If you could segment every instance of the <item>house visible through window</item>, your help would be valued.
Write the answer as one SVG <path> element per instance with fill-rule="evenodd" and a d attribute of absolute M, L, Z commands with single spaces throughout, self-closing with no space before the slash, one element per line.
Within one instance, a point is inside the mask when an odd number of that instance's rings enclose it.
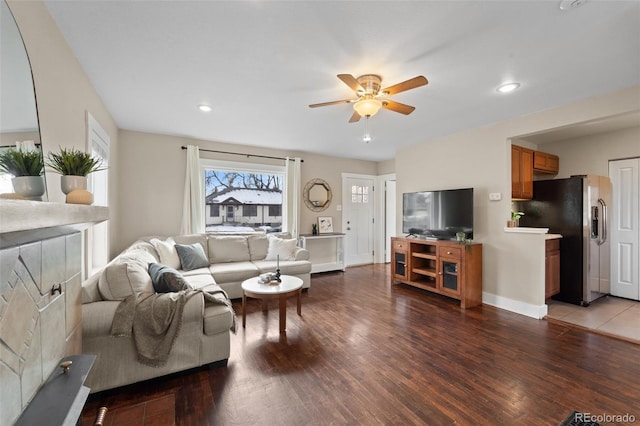
<path fill-rule="evenodd" d="M 270 217 L 274 217 L 281 216 L 282 214 L 282 205 L 270 205 L 269 208 L 269 215 Z"/>
<path fill-rule="evenodd" d="M 257 206 L 255 205 L 243 205 L 243 216 L 248 217 L 257 217 Z"/>
<path fill-rule="evenodd" d="M 283 206 L 286 202 L 284 195 L 285 175 L 283 166 L 276 166 L 218 161 L 214 160 L 203 160 L 205 196 L 205 207 L 210 211 L 205 223 L 207 232 L 278 232 L 282 230 L 282 219 Z"/>

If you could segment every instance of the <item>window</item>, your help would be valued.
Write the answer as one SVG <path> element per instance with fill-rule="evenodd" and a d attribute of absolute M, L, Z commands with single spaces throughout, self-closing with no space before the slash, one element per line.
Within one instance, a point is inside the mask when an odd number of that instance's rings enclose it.
<path fill-rule="evenodd" d="M 353 185 L 351 188 L 351 195 L 353 203 L 362 203 L 366 204 L 369 200 L 368 197 L 369 187 L 357 185 Z"/>
<path fill-rule="evenodd" d="M 205 204 L 209 211 L 205 224 L 207 232 L 278 232 L 282 230 L 283 205 L 286 209 L 285 183 L 285 166 L 280 166 L 201 159 L 205 192 Z M 220 216 L 221 210 L 225 215 Z"/>
<path fill-rule="evenodd" d="M 282 214 L 282 205 L 270 205 L 269 207 L 268 214 L 270 217 L 274 217 L 281 216 Z"/>
<path fill-rule="evenodd" d="M 255 205 L 243 205 L 243 216 L 248 217 L 257 217 L 257 206 Z"/>

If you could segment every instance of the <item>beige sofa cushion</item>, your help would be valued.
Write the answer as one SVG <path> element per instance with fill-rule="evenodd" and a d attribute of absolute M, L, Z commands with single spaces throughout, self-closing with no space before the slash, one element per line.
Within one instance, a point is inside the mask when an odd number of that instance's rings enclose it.
<path fill-rule="evenodd" d="M 310 273 L 311 269 L 311 263 L 308 261 L 285 261 L 281 260 L 279 263 L 280 272 L 284 275 L 300 275 Z M 257 261 L 253 262 L 255 266 L 259 269 L 260 274 L 268 272 L 276 272 L 276 261 L 266 260 L 262 261 Z"/>
<path fill-rule="evenodd" d="M 216 283 L 214 279 L 207 269 L 207 272 L 202 274 L 196 274 L 185 276 L 183 277 L 191 287 L 195 289 L 200 289 L 205 288 Z"/>
<path fill-rule="evenodd" d="M 240 262 L 224 263 L 212 264 L 209 268 L 217 284 L 242 281 L 259 275 L 259 269 L 252 263 L 247 261 L 245 262 Z"/>
<path fill-rule="evenodd" d="M 250 259 L 248 240 L 247 236 L 210 236 L 208 240 L 209 260 L 211 264 L 231 262 L 240 262 L 249 261 Z"/>
<path fill-rule="evenodd" d="M 232 324 L 232 315 L 227 306 L 210 303 L 205 303 L 204 314 L 204 333 L 209 336 L 224 332 L 228 332 Z M 222 294 L 215 297 L 223 298 Z"/>
<path fill-rule="evenodd" d="M 266 234 L 259 234 L 257 235 L 252 235 L 248 236 L 248 243 L 250 254 L 250 261 L 262 260 L 266 257 L 268 249 L 269 243 L 268 238 Z"/>
<path fill-rule="evenodd" d="M 135 293 L 154 293 L 154 291 L 151 279 L 146 269 L 141 263 L 134 261 L 118 259 L 105 267 L 98 281 L 98 287 L 100 294 L 104 300 L 122 300 Z"/>
<path fill-rule="evenodd" d="M 140 251 L 140 250 L 148 252 L 154 259 L 154 263 L 160 263 L 160 258 L 154 246 L 150 243 L 146 241 L 139 240 L 135 242 L 124 251 L 123 254 L 132 251 Z"/>

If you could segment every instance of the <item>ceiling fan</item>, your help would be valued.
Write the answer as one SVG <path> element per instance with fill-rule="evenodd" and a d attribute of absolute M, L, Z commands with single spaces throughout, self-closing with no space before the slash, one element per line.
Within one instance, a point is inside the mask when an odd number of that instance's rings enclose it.
<path fill-rule="evenodd" d="M 349 121 L 351 123 L 359 121 L 361 117 L 370 117 L 376 114 L 380 108 L 384 108 L 396 112 L 407 115 L 414 111 L 415 107 L 404 104 L 387 99 L 384 97 L 426 85 L 429 81 L 423 76 L 418 76 L 394 85 L 381 89 L 381 79 L 380 75 L 368 74 L 356 78 L 349 74 L 338 74 L 337 77 L 353 90 L 358 97 L 354 99 L 341 100 L 308 105 L 312 108 L 348 103 L 354 103 L 354 112 Z"/>

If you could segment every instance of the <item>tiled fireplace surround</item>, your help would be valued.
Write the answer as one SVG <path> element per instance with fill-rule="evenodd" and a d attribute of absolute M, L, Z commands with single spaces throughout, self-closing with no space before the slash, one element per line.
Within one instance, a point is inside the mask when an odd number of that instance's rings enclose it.
<path fill-rule="evenodd" d="M 82 353 L 81 312 L 81 272 L 82 230 L 108 219 L 108 207 L 86 206 L 32 201 L 0 200 L 0 426 L 14 424 L 63 357 Z"/>
<path fill-rule="evenodd" d="M 71 233 L 1 249 L 0 254 L 0 384 L 0 424 L 13 423 L 57 365 L 61 358 L 68 355 L 81 353 L 81 312 L 80 301 L 81 279 L 81 233 L 76 230 Z M 59 283 L 60 291 L 51 292 Z"/>

